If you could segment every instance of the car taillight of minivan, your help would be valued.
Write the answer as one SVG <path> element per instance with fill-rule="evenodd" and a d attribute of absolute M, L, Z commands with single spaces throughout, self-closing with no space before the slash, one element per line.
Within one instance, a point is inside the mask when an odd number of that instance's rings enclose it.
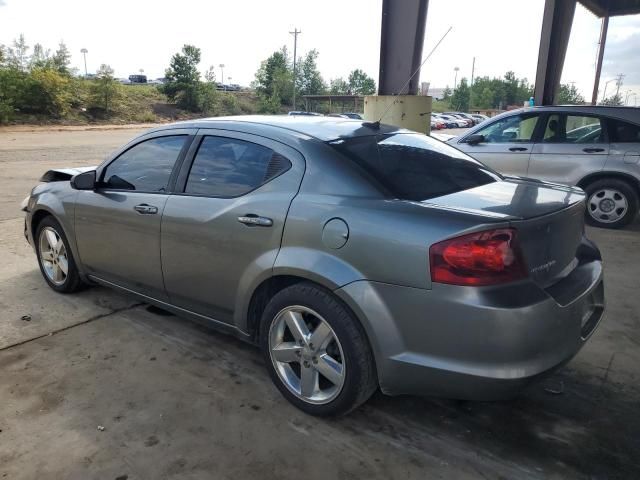
<path fill-rule="evenodd" d="M 506 283 L 521 279 L 527 276 L 525 265 L 516 237 L 516 229 L 506 228 L 479 232 L 452 238 L 432 245 L 429 250 L 431 275 L 431 281 L 439 283 L 468 286 L 482 286 Z"/>

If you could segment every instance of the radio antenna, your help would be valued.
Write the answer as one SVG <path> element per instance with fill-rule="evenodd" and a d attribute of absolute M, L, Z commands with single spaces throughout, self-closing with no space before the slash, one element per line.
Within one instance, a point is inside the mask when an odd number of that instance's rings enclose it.
<path fill-rule="evenodd" d="M 395 96 L 401 95 L 404 90 L 426 62 L 432 55 L 452 29 L 451 25 L 448 30 L 444 34 L 425 58 L 419 66 L 408 79 L 406 82 Z M 384 111 L 379 120 L 368 125 L 373 126 L 378 129 L 381 122 L 388 112 L 393 105 L 397 102 L 397 98 L 392 102 L 390 103 Z"/>

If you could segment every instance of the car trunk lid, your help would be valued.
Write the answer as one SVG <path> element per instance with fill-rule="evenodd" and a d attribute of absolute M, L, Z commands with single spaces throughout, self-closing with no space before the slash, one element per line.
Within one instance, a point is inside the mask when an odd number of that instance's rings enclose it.
<path fill-rule="evenodd" d="M 577 264 L 576 253 L 582 239 L 584 228 L 584 193 L 576 188 L 521 179 L 509 179 L 505 181 L 491 183 L 430 200 L 423 203 L 450 209 L 485 215 L 494 219 L 498 218 L 509 222 L 517 231 L 518 242 L 522 251 L 530 278 L 542 287 L 547 287 L 570 273 Z"/>

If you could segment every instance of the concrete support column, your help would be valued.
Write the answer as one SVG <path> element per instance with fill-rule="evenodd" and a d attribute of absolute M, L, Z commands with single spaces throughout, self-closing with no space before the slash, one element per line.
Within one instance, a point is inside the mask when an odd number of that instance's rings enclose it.
<path fill-rule="evenodd" d="M 380 60 L 379 83 L 378 94 L 383 95 L 390 95 L 403 94 L 416 95 L 418 91 L 420 74 L 416 74 L 404 91 L 400 91 L 404 85 L 421 63 L 427 14 L 428 0 L 383 0 L 382 13 Z"/>
<path fill-rule="evenodd" d="M 544 10 L 536 77 L 534 97 L 536 105 L 550 105 L 554 103 L 557 96 L 573 20 L 576 6 L 576 0 L 546 0 Z"/>

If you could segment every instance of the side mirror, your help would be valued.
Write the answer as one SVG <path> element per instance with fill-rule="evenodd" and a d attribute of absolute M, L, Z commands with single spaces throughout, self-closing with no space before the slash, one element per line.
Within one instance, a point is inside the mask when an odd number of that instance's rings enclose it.
<path fill-rule="evenodd" d="M 466 138 L 464 142 L 470 145 L 476 145 L 485 141 L 485 139 L 484 135 L 478 134 L 473 134 Z"/>
<path fill-rule="evenodd" d="M 96 171 L 88 171 L 76 175 L 71 178 L 70 184 L 73 189 L 80 190 L 94 190 L 96 183 Z"/>

